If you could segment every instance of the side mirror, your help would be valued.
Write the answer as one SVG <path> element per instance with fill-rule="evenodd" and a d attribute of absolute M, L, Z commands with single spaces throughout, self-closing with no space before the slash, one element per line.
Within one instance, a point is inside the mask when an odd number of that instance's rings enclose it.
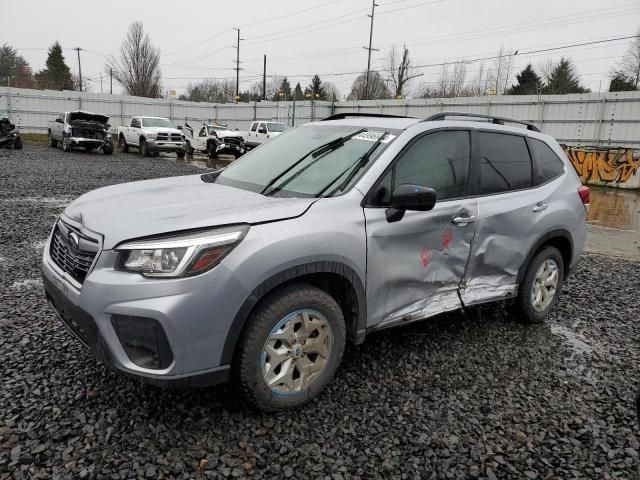
<path fill-rule="evenodd" d="M 111 125 L 107 123 L 106 125 L 105 123 L 105 128 L 108 129 L 112 128 L 111 127 Z"/>
<path fill-rule="evenodd" d="M 183 130 L 183 126 L 182 125 L 178 125 L 176 128 L 179 130 Z"/>
<path fill-rule="evenodd" d="M 56 118 L 55 122 L 58 123 L 63 123 L 62 119 L 60 118 Z"/>
<path fill-rule="evenodd" d="M 437 198 L 436 190 L 416 185 L 406 184 L 401 184 L 393 191 L 390 203 L 390 207 L 387 211 L 387 220 L 390 222 L 398 221 L 403 217 L 405 211 L 428 211 L 434 208 Z"/>

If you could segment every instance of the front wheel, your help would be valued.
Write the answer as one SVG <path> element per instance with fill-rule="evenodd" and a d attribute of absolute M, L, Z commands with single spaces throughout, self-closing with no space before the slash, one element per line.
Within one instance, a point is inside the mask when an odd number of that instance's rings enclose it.
<path fill-rule="evenodd" d="M 106 155 L 112 155 L 113 151 L 113 145 L 110 141 L 103 146 L 103 153 Z"/>
<path fill-rule="evenodd" d="M 343 313 L 336 301 L 324 291 L 307 284 L 294 284 L 278 290 L 263 301 L 251 315 L 242 334 L 233 367 L 237 383 L 245 397 L 255 406 L 266 411 L 279 411 L 298 407 L 316 397 L 332 378 L 341 360 L 344 351 L 346 334 Z"/>
<path fill-rule="evenodd" d="M 217 146 L 213 143 L 209 143 L 209 145 L 207 147 L 207 154 L 209 159 L 217 159 L 218 157 L 216 150 Z"/>
<path fill-rule="evenodd" d="M 14 149 L 17 150 L 21 150 L 23 147 L 23 143 L 21 139 L 22 138 L 18 136 L 15 140 L 14 143 Z"/>
<path fill-rule="evenodd" d="M 564 275 L 564 264 L 562 256 L 557 248 L 549 246 L 542 250 L 533 257 L 518 288 L 518 295 L 510 310 L 515 318 L 526 323 L 542 323 L 550 311 L 554 307 L 558 300 L 562 286 Z"/>
<path fill-rule="evenodd" d="M 148 157 L 150 156 L 150 152 L 148 150 L 146 143 L 146 141 L 142 140 L 140 143 L 139 149 L 140 153 L 143 157 Z"/>
<path fill-rule="evenodd" d="M 186 151 L 190 156 L 194 154 L 194 149 L 189 141 L 186 141 Z"/>
<path fill-rule="evenodd" d="M 176 152 L 177 158 L 181 159 L 185 158 L 185 151 L 183 150 L 179 150 Z"/>

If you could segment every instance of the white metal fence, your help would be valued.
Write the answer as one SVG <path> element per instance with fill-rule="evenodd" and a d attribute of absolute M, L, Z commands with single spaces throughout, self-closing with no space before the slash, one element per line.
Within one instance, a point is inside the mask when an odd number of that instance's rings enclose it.
<path fill-rule="evenodd" d="M 568 95 L 463 97 L 459 98 L 369 101 L 325 102 L 302 101 L 296 102 L 265 102 L 230 104 L 217 104 L 181 101 L 82 92 L 20 89 L 0 87 L 0 110 L 7 110 L 15 123 L 26 132 L 46 132 L 48 122 L 60 112 L 80 109 L 110 115 L 113 128 L 125 123 L 132 115 L 144 115 L 168 117 L 178 125 L 186 121 L 215 121 L 228 124 L 232 128 L 247 130 L 252 121 L 257 119 L 281 121 L 293 126 L 326 117 L 333 113 L 356 112 L 402 115 L 423 118 L 442 111 L 452 111 L 482 113 L 529 121 L 539 126 L 541 130 L 570 145 L 594 145 L 619 146 L 640 148 L 640 92 L 597 93 Z"/>

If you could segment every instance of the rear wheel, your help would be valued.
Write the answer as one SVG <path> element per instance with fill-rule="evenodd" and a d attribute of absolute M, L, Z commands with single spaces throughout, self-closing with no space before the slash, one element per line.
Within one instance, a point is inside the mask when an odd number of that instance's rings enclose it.
<path fill-rule="evenodd" d="M 123 153 L 127 153 L 129 149 L 128 143 L 127 145 L 124 135 L 120 136 L 118 144 L 119 144 L 119 150 Z"/>
<path fill-rule="evenodd" d="M 294 284 L 270 294 L 251 315 L 243 332 L 233 366 L 237 382 L 245 397 L 254 405 L 263 410 L 270 411 L 286 410 L 300 406 L 317 396 L 332 378 L 341 360 L 344 349 L 346 336 L 344 320 L 340 307 L 332 297 L 322 290 L 306 284 Z"/>
<path fill-rule="evenodd" d="M 48 146 L 53 148 L 57 147 L 57 141 L 52 138 L 51 130 L 50 132 L 49 130 L 47 140 Z"/>
<path fill-rule="evenodd" d="M 564 264 L 562 256 L 557 248 L 548 246 L 535 255 L 529 265 L 522 281 L 518 289 L 518 294 L 514 305 L 509 308 L 511 312 L 517 320 L 527 323 L 542 323 L 550 311 L 554 307 L 558 300 L 562 286 L 564 275 Z"/>
<path fill-rule="evenodd" d="M 72 145 L 70 140 L 68 136 L 64 135 L 63 134 L 62 145 L 62 150 L 65 152 L 71 152 L 72 150 Z"/>

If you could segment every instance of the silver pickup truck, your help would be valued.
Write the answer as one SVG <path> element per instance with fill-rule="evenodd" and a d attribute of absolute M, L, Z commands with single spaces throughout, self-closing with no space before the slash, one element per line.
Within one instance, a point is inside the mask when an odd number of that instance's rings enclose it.
<path fill-rule="evenodd" d="M 55 120 L 49 121 L 48 132 L 48 146 L 56 148 L 59 141 L 62 145 L 63 151 L 70 152 L 75 147 L 80 147 L 85 149 L 86 151 L 101 150 L 104 154 L 109 155 L 113 153 L 113 147 L 109 130 L 110 126 L 108 123 L 109 117 L 104 115 L 83 111 L 62 112 Z"/>

